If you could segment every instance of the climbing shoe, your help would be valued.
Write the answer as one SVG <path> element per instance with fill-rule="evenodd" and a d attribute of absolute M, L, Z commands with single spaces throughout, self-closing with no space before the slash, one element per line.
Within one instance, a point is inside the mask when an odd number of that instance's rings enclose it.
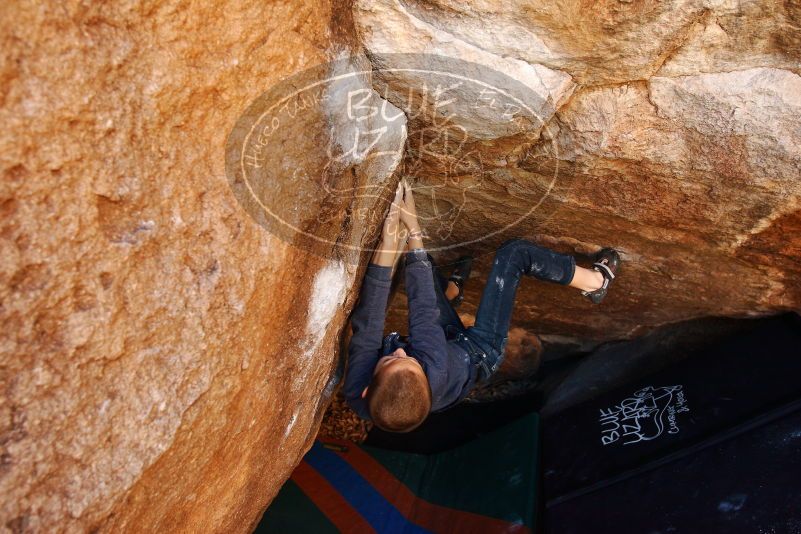
<path fill-rule="evenodd" d="M 457 296 L 450 300 L 451 305 L 455 308 L 461 304 L 464 298 L 464 285 L 469 276 L 471 270 L 473 259 L 473 257 L 463 256 L 456 262 L 454 270 L 448 281 L 454 283 L 457 287 L 459 291 Z"/>
<path fill-rule="evenodd" d="M 603 277 L 603 285 L 599 289 L 592 291 L 581 291 L 582 295 L 588 297 L 593 303 L 598 304 L 603 300 L 607 293 L 609 286 L 615 278 L 620 264 L 620 256 L 618 252 L 611 248 L 604 248 L 595 255 L 592 269 L 601 273 Z"/>

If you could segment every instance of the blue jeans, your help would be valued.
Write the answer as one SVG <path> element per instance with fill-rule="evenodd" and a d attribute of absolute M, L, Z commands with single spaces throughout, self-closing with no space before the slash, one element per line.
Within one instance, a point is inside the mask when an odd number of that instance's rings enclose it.
<path fill-rule="evenodd" d="M 474 326 L 466 328 L 444 293 L 448 281 L 435 270 L 438 306 L 440 310 L 440 322 L 449 340 L 456 339 L 468 352 L 479 369 L 478 382 L 484 381 L 497 370 L 502 361 L 509 331 L 516 292 L 522 274 L 542 280 L 567 285 L 573 280 L 576 264 L 573 256 L 560 254 L 522 239 L 512 239 L 504 243 L 496 252 L 492 268 L 479 305 Z"/>

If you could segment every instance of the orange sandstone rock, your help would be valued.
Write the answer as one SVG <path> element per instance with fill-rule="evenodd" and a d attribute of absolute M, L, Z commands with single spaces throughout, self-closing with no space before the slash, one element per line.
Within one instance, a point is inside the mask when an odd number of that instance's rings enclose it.
<path fill-rule="evenodd" d="M 601 307 L 564 288 L 523 280 L 515 316 L 524 355 L 529 332 L 598 340 L 632 337 L 666 323 L 707 315 L 760 315 L 801 307 L 799 250 L 801 66 L 798 5 L 765 0 L 746 6 L 726 1 L 602 2 L 356 0 L 202 3 L 179 0 L 165 3 L 124 1 L 113 4 L 5 3 L 0 9 L 0 172 L 0 530 L 7 532 L 248 532 L 311 442 L 331 393 L 340 337 L 358 291 L 367 255 L 359 253 L 377 236 L 376 220 L 360 218 L 364 210 L 382 213 L 384 197 L 320 197 L 320 184 L 349 191 L 364 185 L 391 191 L 398 167 L 438 197 L 417 196 L 421 218 L 431 221 L 445 212 L 454 216 L 448 231 L 430 235 L 442 261 L 469 251 L 478 257 L 462 310 L 473 315 L 495 246 L 517 235 L 578 256 L 612 245 L 624 255 L 620 278 Z M 392 67 L 395 52 L 440 54 L 496 70 L 531 91 L 527 112 L 494 115 L 470 105 L 476 89 L 454 88 L 446 136 L 429 113 L 398 120 L 379 144 L 363 143 L 346 158 L 351 131 L 340 119 L 351 110 L 339 100 L 288 123 L 287 141 L 259 154 L 275 178 L 256 192 L 285 208 L 288 221 L 321 240 L 281 236 L 258 225 L 242 198 L 243 177 L 226 173 L 226 143 L 245 109 L 265 91 L 300 70 L 365 49 L 375 68 Z M 404 73 L 384 76 L 365 73 L 348 90 L 364 91 L 372 104 L 383 98 L 404 111 L 400 95 L 426 96 L 423 76 Z M 309 181 L 290 179 L 301 161 Z M 395 309 L 387 326 L 401 326 L 403 315 Z M 348 68 L 371 67 L 359 53 Z M 408 139 L 399 162 L 391 147 Z"/>
<path fill-rule="evenodd" d="M 637 336 L 662 324 L 708 315 L 749 316 L 801 309 L 798 217 L 801 212 L 801 133 L 798 118 L 801 113 L 801 7 L 764 0 L 745 7 L 732 2 L 543 2 L 526 0 L 498 3 L 477 1 L 357 0 L 354 10 L 356 26 L 372 59 L 385 68 L 393 65 L 392 52 L 438 53 L 494 68 L 533 91 L 529 101 L 539 122 L 525 137 L 504 134 L 500 121 L 468 104 L 449 106 L 453 122 L 462 125 L 464 156 L 455 171 L 442 154 L 431 154 L 415 133 L 431 126 L 433 119 L 412 121 L 404 167 L 416 169 L 421 219 L 435 220 L 438 213 L 457 210 L 460 216 L 444 239 L 430 223 L 428 246 L 441 249 L 440 263 L 468 253 L 478 258 L 463 308 L 474 315 L 495 248 L 509 237 L 523 237 L 577 257 L 580 265 L 589 266 L 589 255 L 605 246 L 617 247 L 623 258 L 620 277 L 602 305 L 595 306 L 572 290 L 527 279 L 521 284 L 513 324 L 536 333 L 602 341 Z M 394 78 L 394 97 L 421 89 L 419 80 Z M 457 187 L 439 187 L 445 183 L 476 183 L 466 194 Z M 448 93 L 454 101 L 469 96 L 462 87 Z"/>
<path fill-rule="evenodd" d="M 0 532 L 248 532 L 310 444 L 330 394 L 339 336 L 353 302 L 361 255 L 300 248 L 265 231 L 251 219 L 234 198 L 225 173 L 225 140 L 242 112 L 258 96 L 285 77 L 347 51 L 351 39 L 348 10 L 319 1 L 200 3 L 181 1 L 164 3 L 120 2 L 112 4 L 6 3 L 0 9 L 2 35 L 0 165 L 0 322 Z M 334 235 L 357 244 L 375 237 L 368 228 L 343 227 L 343 208 Z M 270 165 L 280 165 L 279 156 L 317 161 L 289 145 L 283 154 L 271 153 Z M 355 164 L 343 172 L 349 180 L 366 181 L 368 174 Z"/>

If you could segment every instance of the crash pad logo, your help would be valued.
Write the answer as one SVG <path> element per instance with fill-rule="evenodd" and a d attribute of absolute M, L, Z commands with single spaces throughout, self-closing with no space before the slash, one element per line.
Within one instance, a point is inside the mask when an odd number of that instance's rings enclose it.
<path fill-rule="evenodd" d="M 660 387 L 648 386 L 634 393 L 634 395 L 607 409 L 600 409 L 601 443 L 605 446 L 615 444 L 629 445 L 656 439 L 665 433 L 676 434 L 680 433 L 679 414 L 690 412 L 682 385 Z"/>
<path fill-rule="evenodd" d="M 377 238 L 397 182 L 404 178 L 414 191 L 427 248 L 432 251 L 478 243 L 525 220 L 547 220 L 542 203 L 556 187 L 560 158 L 548 123 L 556 110 L 550 96 L 489 67 L 442 56 L 390 53 L 371 63 L 362 57 L 342 59 L 301 72 L 270 88 L 253 102 L 235 124 L 226 144 L 226 172 L 233 194 L 247 213 L 270 233 L 314 253 L 326 255 L 339 248 L 339 258 L 358 261 L 358 252 L 369 250 Z M 501 190 L 518 196 L 518 210 L 508 209 L 496 224 L 483 224 L 490 230 L 482 235 L 459 229 L 482 209 L 486 219 L 486 199 Z M 556 210 L 556 203 L 548 203 L 548 209 Z M 539 169 L 542 158 L 549 162 Z"/>

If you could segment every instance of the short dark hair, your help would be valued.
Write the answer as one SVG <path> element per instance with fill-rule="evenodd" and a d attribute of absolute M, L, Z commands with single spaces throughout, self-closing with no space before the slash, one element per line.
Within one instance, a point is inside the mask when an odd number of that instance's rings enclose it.
<path fill-rule="evenodd" d="M 431 410 L 432 398 L 430 387 L 426 376 L 409 369 L 395 369 L 389 367 L 380 371 L 374 376 L 368 389 L 366 399 L 369 412 L 375 425 L 382 430 L 393 432 L 408 432 L 418 427 L 426 418 Z"/>

